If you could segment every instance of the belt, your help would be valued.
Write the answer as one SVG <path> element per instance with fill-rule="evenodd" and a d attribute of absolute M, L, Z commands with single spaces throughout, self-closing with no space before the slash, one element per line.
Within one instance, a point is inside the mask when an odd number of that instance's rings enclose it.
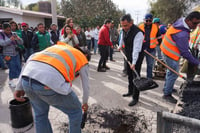
<path fill-rule="evenodd" d="M 45 85 L 36 80 L 26 76 L 22 76 L 22 80 L 23 78 L 26 82 L 27 81 L 32 84 L 32 83 L 40 85 L 45 86 Z"/>

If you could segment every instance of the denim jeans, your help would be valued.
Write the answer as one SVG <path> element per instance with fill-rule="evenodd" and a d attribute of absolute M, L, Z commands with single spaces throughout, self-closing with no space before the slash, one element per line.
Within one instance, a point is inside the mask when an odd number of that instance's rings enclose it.
<path fill-rule="evenodd" d="M 23 56 L 25 60 L 25 62 L 26 62 L 30 55 L 34 53 L 33 49 L 31 48 L 27 48 L 26 47 L 25 52 Z"/>
<path fill-rule="evenodd" d="M 32 82 L 22 77 L 22 83 L 23 89 L 30 100 L 34 113 L 34 121 L 36 129 L 36 133 L 52 133 L 52 129 L 48 118 L 49 106 L 53 106 L 68 115 L 69 119 L 69 133 L 81 133 L 81 128 L 80 128 L 82 117 L 82 113 L 81 104 L 78 99 L 76 95 L 73 91 L 67 95 L 63 95 L 59 94 L 52 90 L 46 90 L 44 89 L 44 85 L 41 84 L 36 82 Z"/>
<path fill-rule="evenodd" d="M 165 95 L 171 95 L 172 93 L 173 88 L 176 80 L 178 77 L 178 75 L 168 69 L 167 70 L 165 79 L 164 90 L 163 88 L 164 94 Z M 178 72 L 179 70 L 179 61 L 176 61 L 163 54 L 164 59 L 167 65 L 171 67 L 173 69 Z"/>
<path fill-rule="evenodd" d="M 9 79 L 11 79 L 18 78 L 20 74 L 21 70 L 21 64 L 20 55 L 19 54 L 15 56 L 11 56 L 11 59 L 8 61 L 5 62 L 7 63 L 9 70 Z"/>
<path fill-rule="evenodd" d="M 88 50 L 91 50 L 91 40 L 86 40 Z"/>
<path fill-rule="evenodd" d="M 160 58 L 160 60 L 163 59 L 162 56 L 161 52 L 160 47 L 158 44 L 156 47 L 157 56 L 159 60 Z"/>
<path fill-rule="evenodd" d="M 94 39 L 94 54 L 96 54 L 96 51 L 98 47 L 98 43 L 97 45 L 98 40 Z"/>
<path fill-rule="evenodd" d="M 153 73 L 154 61 L 154 60 L 151 56 L 145 53 L 147 66 L 147 78 L 152 78 L 153 76 L 152 77 Z M 150 52 L 149 53 L 155 56 L 156 52 L 155 49 Z"/>
<path fill-rule="evenodd" d="M 0 54 L 0 67 L 2 68 L 6 68 L 6 66 L 4 62 L 3 56 L 4 55 Z"/>

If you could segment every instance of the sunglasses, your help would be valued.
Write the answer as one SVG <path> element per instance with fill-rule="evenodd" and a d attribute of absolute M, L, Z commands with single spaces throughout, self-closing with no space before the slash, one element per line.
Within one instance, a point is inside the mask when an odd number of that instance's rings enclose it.
<path fill-rule="evenodd" d="M 21 27 L 25 27 L 27 26 L 23 26 Z"/>
<path fill-rule="evenodd" d="M 193 22 L 191 21 L 193 25 L 198 25 L 200 23 L 198 22 Z"/>
<path fill-rule="evenodd" d="M 146 20 L 146 22 L 152 22 L 152 20 Z"/>

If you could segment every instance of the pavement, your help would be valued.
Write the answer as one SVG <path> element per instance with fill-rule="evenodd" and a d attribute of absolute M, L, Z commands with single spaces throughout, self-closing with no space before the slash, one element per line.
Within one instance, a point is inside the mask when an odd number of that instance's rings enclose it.
<path fill-rule="evenodd" d="M 159 111 L 172 111 L 176 105 L 167 102 L 162 99 L 162 95 L 163 95 L 162 91 L 164 83 L 164 80 L 155 80 L 159 85 L 159 87 L 155 89 L 141 92 L 139 102 L 136 106 L 130 107 L 127 104 L 131 101 L 131 97 L 126 98 L 122 97 L 122 94 L 127 93 L 127 89 L 128 83 L 127 77 L 121 77 L 123 66 L 123 58 L 119 52 L 115 52 L 114 56 L 115 62 L 108 61 L 107 65 L 112 68 L 106 72 L 98 72 L 96 71 L 99 59 L 99 54 L 95 55 L 92 55 L 92 58 L 90 62 L 90 92 L 89 105 L 98 104 L 106 108 L 118 108 L 125 109 L 130 111 L 135 110 L 142 112 L 145 116 L 153 121 L 152 128 L 152 133 L 156 133 L 156 113 Z M 8 70 L 0 70 L 0 133 L 13 133 L 14 129 L 11 127 L 11 123 L 9 105 L 9 101 L 13 99 L 13 95 L 14 89 L 8 86 Z M 68 122 L 67 116 L 60 111 L 52 107 L 50 107 L 49 117 L 54 133 L 61 133 L 60 128 L 61 123 Z M 80 80 L 75 80 L 73 84 L 74 90 L 81 100 L 81 87 Z M 178 78 L 175 84 L 175 89 L 179 90 L 180 86 L 183 81 L 182 79 Z M 145 77 L 146 75 L 146 64 L 144 60 L 141 75 Z M 34 133 L 34 128 L 32 128 L 25 133 Z M 178 94 L 173 95 L 178 99 Z"/>

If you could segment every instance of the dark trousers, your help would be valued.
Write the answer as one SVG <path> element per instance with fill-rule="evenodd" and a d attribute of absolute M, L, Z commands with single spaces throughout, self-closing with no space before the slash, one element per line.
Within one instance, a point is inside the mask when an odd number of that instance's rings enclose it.
<path fill-rule="evenodd" d="M 134 84 L 133 81 L 136 77 L 136 75 L 130 67 L 128 63 L 127 62 L 127 66 L 128 82 L 129 82 L 128 89 L 128 93 L 132 93 L 133 94 L 132 98 L 134 99 L 132 100 L 139 100 L 139 93 L 140 93 Z M 144 56 L 143 50 L 142 52 L 140 52 L 138 59 L 135 66 L 135 69 L 140 76 L 141 67 Z"/>
<path fill-rule="evenodd" d="M 108 58 L 108 55 L 109 51 L 108 53 L 109 47 L 110 46 L 102 45 L 98 45 L 99 50 L 100 54 L 100 58 L 98 66 L 98 70 L 99 69 L 106 66 L 106 62 Z"/>

